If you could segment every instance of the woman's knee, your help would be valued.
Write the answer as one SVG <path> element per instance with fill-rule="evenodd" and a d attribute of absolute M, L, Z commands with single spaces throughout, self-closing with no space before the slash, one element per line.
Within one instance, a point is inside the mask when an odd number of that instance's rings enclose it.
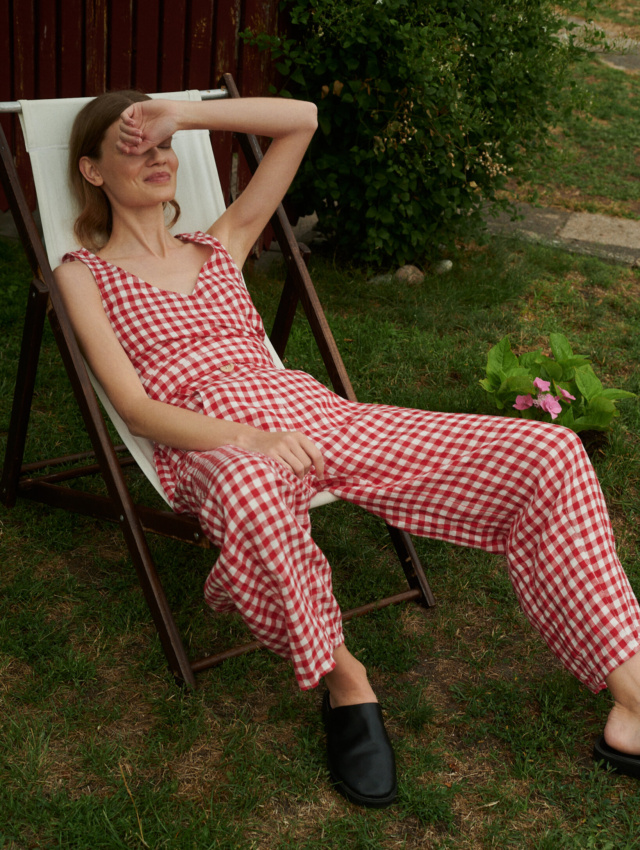
<path fill-rule="evenodd" d="M 292 472 L 268 456 L 230 446 L 225 446 L 214 451 L 202 454 L 195 466 L 193 476 L 197 497 L 202 504 L 219 506 L 228 517 L 232 514 L 238 518 L 243 515 L 255 515 L 276 509 L 280 512 L 284 506 L 291 507 L 299 501 L 309 497 L 303 484 Z"/>

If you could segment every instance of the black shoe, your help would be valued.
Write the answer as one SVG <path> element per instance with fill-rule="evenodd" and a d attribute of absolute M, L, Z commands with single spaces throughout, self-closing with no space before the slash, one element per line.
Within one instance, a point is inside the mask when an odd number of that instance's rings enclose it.
<path fill-rule="evenodd" d="M 593 753 L 593 758 L 598 762 L 602 762 L 604 766 L 609 768 L 617 773 L 640 779 L 640 756 L 627 754 L 619 751 L 609 746 L 604 739 L 603 735 L 595 742 Z"/>
<path fill-rule="evenodd" d="M 328 690 L 323 697 L 322 712 L 327 738 L 327 753 L 329 772 L 337 790 L 354 803 L 370 807 L 386 807 L 395 800 L 397 793 L 395 762 L 394 754 L 385 729 L 380 706 L 376 703 L 368 703 L 331 708 Z"/>

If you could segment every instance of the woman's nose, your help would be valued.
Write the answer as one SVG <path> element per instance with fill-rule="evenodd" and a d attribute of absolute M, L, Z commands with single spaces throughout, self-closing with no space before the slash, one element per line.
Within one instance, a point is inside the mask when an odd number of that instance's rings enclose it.
<path fill-rule="evenodd" d="M 148 159 L 152 162 L 162 162 L 166 159 L 166 154 L 165 150 L 158 146 L 153 146 L 147 153 Z"/>

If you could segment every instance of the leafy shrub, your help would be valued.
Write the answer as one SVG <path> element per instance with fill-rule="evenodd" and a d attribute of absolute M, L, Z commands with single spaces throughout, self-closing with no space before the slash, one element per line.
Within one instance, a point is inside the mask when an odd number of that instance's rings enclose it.
<path fill-rule="evenodd" d="M 493 200 L 517 162 L 541 141 L 561 100 L 565 70 L 577 51 L 570 40 L 558 39 L 559 20 L 547 0 L 386 0 L 285 0 L 280 4 L 289 28 L 283 37 L 245 31 L 244 37 L 262 49 L 270 50 L 285 81 L 282 93 L 316 102 L 319 110 L 319 130 L 293 187 L 292 198 L 300 214 L 318 212 L 321 228 L 355 259 L 376 264 L 418 262 L 439 242 L 451 242 L 456 235 L 479 226 L 483 202 Z"/>
<path fill-rule="evenodd" d="M 634 397 L 633 393 L 612 388 L 605 389 L 593 370 L 588 358 L 582 355 L 575 355 L 566 337 L 558 333 L 551 333 L 550 338 L 551 358 L 539 350 L 524 353 L 518 358 L 512 351 L 507 336 L 489 351 L 485 378 L 479 384 L 494 398 L 497 408 L 510 415 L 519 415 L 523 418 L 555 422 L 578 432 L 589 430 L 604 431 L 610 429 L 613 418 L 619 415 L 614 401 Z"/>

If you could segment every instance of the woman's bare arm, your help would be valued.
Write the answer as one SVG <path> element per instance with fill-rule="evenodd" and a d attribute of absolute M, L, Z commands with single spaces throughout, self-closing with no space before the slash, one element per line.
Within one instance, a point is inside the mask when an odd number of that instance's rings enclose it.
<path fill-rule="evenodd" d="M 273 214 L 292 181 L 317 125 L 317 107 L 310 102 L 279 98 L 243 98 L 231 100 L 198 102 L 155 100 L 132 104 L 121 116 L 119 148 L 126 153 L 139 154 L 168 138 L 177 130 L 206 129 L 213 131 L 247 132 L 270 137 L 272 141 L 257 171 L 241 195 L 208 230 L 227 248 L 237 265 L 241 268 L 251 248 Z"/>
<path fill-rule="evenodd" d="M 204 451 L 224 445 L 231 445 L 268 455 L 302 478 L 313 465 L 319 478 L 323 477 L 323 462 L 321 454 L 311 440 L 299 432 L 265 432 L 248 425 L 210 417 L 172 405 L 153 400 L 148 397 L 131 362 L 117 339 L 104 311 L 97 286 L 90 270 L 81 261 L 58 266 L 54 274 L 82 352 L 113 405 L 132 433 L 175 448 Z"/>

